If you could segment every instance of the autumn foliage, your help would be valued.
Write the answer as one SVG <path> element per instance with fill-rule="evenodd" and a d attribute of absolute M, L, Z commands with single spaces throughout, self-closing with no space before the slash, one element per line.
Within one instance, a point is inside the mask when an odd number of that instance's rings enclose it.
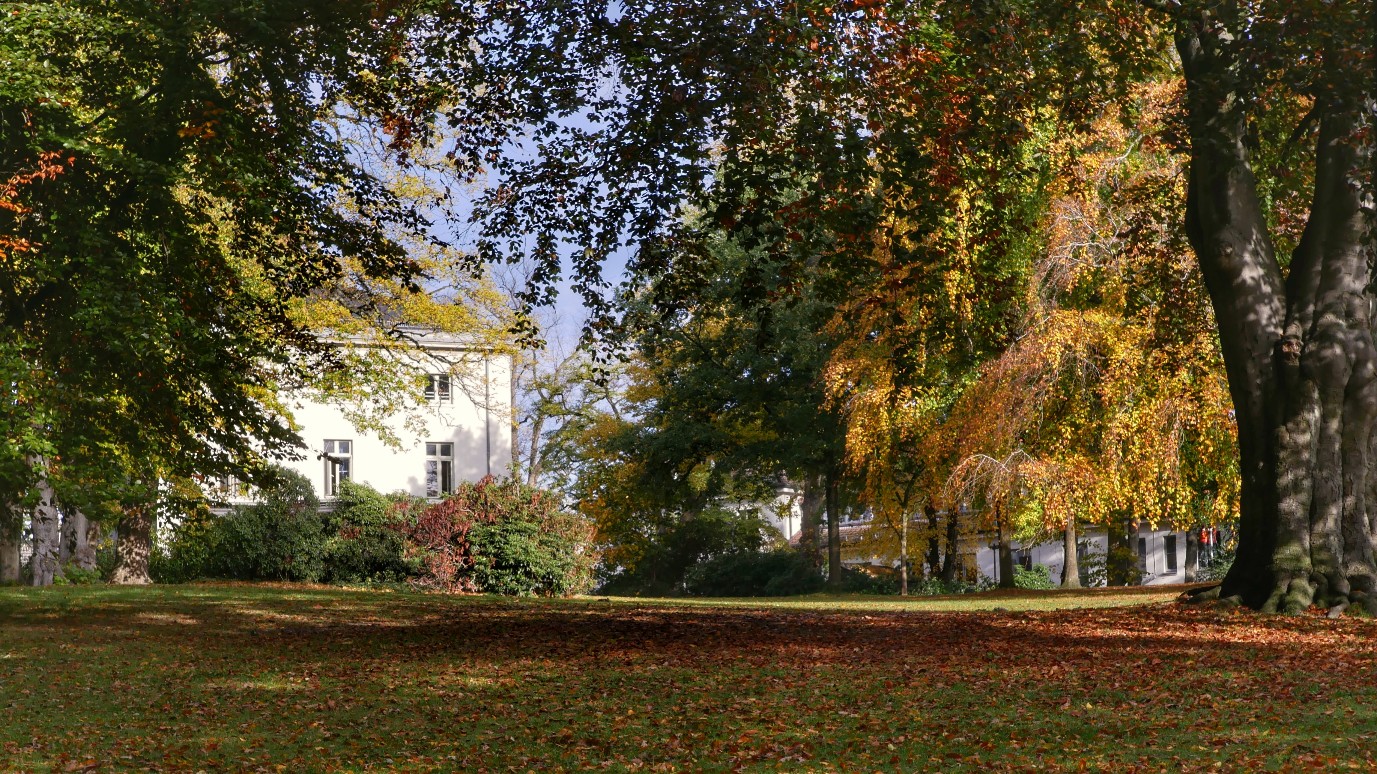
<path fill-rule="evenodd" d="M 553 595 L 581 593 L 591 587 L 593 556 L 589 550 L 592 528 L 585 519 L 565 512 L 555 496 L 518 483 L 487 477 L 476 483 L 462 482 L 454 494 L 424 509 L 406 531 L 413 555 L 420 559 L 422 570 L 416 586 L 447 591 Z"/>

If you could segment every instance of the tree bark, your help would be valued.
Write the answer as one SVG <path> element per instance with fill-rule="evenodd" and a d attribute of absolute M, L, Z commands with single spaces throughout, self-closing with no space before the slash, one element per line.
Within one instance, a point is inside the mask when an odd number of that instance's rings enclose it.
<path fill-rule="evenodd" d="M 909 590 L 908 586 L 909 576 L 908 538 L 909 534 L 908 513 L 904 512 L 899 515 L 901 519 L 900 534 L 900 596 L 907 596 Z"/>
<path fill-rule="evenodd" d="M 1107 530 L 1106 575 L 1106 585 L 1111 586 L 1125 586 L 1132 585 L 1136 571 L 1136 555 L 1130 544 L 1130 531 L 1127 523 L 1111 524 Z"/>
<path fill-rule="evenodd" d="M 1200 543 L 1198 530 L 1192 529 L 1186 531 L 1186 548 L 1184 566 L 1184 579 L 1186 583 L 1195 583 L 1199 577 L 1199 555 Z"/>
<path fill-rule="evenodd" d="M 21 554 L 22 522 L 16 510 L 10 505 L 0 505 L 0 584 L 17 584 L 21 582 Z"/>
<path fill-rule="evenodd" d="M 820 548 L 818 534 L 822 521 L 825 508 L 825 491 L 818 476 L 808 476 L 804 481 L 804 487 L 801 505 L 800 524 L 800 535 L 798 550 L 808 557 L 814 567 L 820 566 Z"/>
<path fill-rule="evenodd" d="M 97 571 L 98 565 L 97 548 L 101 539 L 101 526 L 99 522 L 93 521 L 81 513 L 81 522 L 84 526 L 85 530 L 78 530 L 73 555 L 73 564 L 80 569 L 89 572 Z"/>
<path fill-rule="evenodd" d="M 1006 537 L 1000 508 L 996 505 L 995 512 L 997 539 L 998 587 L 1008 589 L 1015 588 L 1014 565 L 1010 543 Z"/>
<path fill-rule="evenodd" d="M 152 582 L 149 573 L 149 560 L 151 552 L 152 510 L 151 504 L 140 504 L 127 509 L 119 527 L 116 547 L 117 563 L 111 578 L 111 583 L 123 585 L 143 585 Z"/>
<path fill-rule="evenodd" d="M 949 584 L 954 583 L 960 570 L 959 539 L 959 508 L 954 506 L 948 510 L 946 526 L 946 550 L 941 569 L 941 578 L 944 583 Z"/>
<path fill-rule="evenodd" d="M 1081 588 L 1077 551 L 1077 532 L 1074 518 L 1068 518 L 1064 530 L 1063 549 L 1064 553 L 1063 566 L 1063 575 L 1060 588 L 1071 589 Z"/>
<path fill-rule="evenodd" d="M 61 511 L 61 525 L 60 529 L 58 561 L 59 567 L 63 567 L 71 560 L 75 544 L 75 518 L 80 514 L 77 510 L 65 507 Z"/>
<path fill-rule="evenodd" d="M 63 516 L 60 558 L 60 567 L 65 568 L 70 565 L 84 571 L 90 571 L 96 569 L 96 558 L 95 543 L 98 539 L 99 526 L 88 519 L 79 508 L 63 507 Z"/>
<path fill-rule="evenodd" d="M 543 430 L 544 418 L 542 414 L 537 413 L 533 420 L 527 465 L 527 485 L 534 488 L 538 485 L 541 462 L 540 457 L 540 448 L 541 434 Z"/>
<path fill-rule="evenodd" d="M 942 559 L 941 544 L 941 534 L 938 521 L 938 510 L 930 501 L 924 505 L 924 513 L 927 525 L 927 544 L 925 560 L 928 568 L 927 573 L 930 578 L 940 576 Z"/>
<path fill-rule="evenodd" d="M 1371 207 L 1373 129 L 1366 113 L 1372 95 L 1354 93 L 1352 73 L 1335 64 L 1329 84 L 1317 84 L 1313 113 L 1318 122 L 1310 215 L 1283 282 L 1252 168 L 1247 70 L 1233 32 L 1246 27 L 1246 10 L 1236 4 L 1220 4 L 1201 23 L 1184 27 L 1176 42 L 1186 79 L 1191 152 L 1186 228 L 1214 307 L 1238 427 L 1241 485 L 1238 554 L 1219 594 L 1265 611 L 1299 612 L 1315 604 L 1339 611 L 1355 604 L 1377 614 L 1377 535 L 1370 508 L 1377 495 L 1372 424 L 1377 412 L 1377 347 L 1374 343 L 1371 287 L 1372 237 L 1364 210 Z"/>
<path fill-rule="evenodd" d="M 33 538 L 33 552 L 30 564 L 30 584 L 37 587 L 52 585 L 55 577 L 59 574 L 60 534 L 60 518 L 54 490 L 46 479 L 40 479 L 36 486 L 38 493 L 38 500 L 31 513 L 31 530 Z"/>
<path fill-rule="evenodd" d="M 844 582 L 841 555 L 840 523 L 841 513 L 839 483 L 834 475 L 828 474 L 826 478 L 826 502 L 828 529 L 828 574 L 827 585 L 834 591 L 840 590 Z"/>

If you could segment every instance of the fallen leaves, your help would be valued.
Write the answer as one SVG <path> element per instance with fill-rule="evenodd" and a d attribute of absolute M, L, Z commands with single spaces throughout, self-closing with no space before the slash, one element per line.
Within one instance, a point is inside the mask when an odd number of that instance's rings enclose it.
<path fill-rule="evenodd" d="M 1377 626 L 1366 620 L 1268 617 L 1171 605 L 1004 614 L 802 610 L 562 601 L 523 602 L 317 589 L 196 586 L 184 589 L 0 591 L 0 709 L 0 770 L 208 770 L 585 770 L 656 770 L 1147 770 L 1376 767 L 1377 690 L 1369 678 L 1377 657 Z"/>

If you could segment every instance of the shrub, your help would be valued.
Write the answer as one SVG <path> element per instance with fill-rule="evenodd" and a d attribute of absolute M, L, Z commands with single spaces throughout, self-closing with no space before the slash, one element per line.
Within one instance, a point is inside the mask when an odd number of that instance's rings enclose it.
<path fill-rule="evenodd" d="M 976 584 L 960 580 L 946 581 L 939 577 L 925 577 L 910 584 L 910 592 L 915 595 L 929 596 L 950 595 L 972 593 L 977 590 Z"/>
<path fill-rule="evenodd" d="M 683 589 L 686 574 L 699 563 L 730 554 L 754 554 L 760 552 L 774 531 L 757 511 L 720 508 L 708 508 L 694 514 L 680 514 L 678 519 L 649 530 L 623 535 L 626 540 L 613 554 L 622 566 L 601 568 L 603 593 L 660 595 L 678 593 Z"/>
<path fill-rule="evenodd" d="M 183 582 L 199 578 L 226 578 L 244 580 L 276 580 L 317 581 L 323 576 L 325 530 L 311 482 L 299 473 L 278 467 L 259 492 L 262 501 L 216 516 L 203 509 L 189 512 L 177 527 L 164 553 L 156 551 L 150 559 L 150 573 L 157 582 Z"/>
<path fill-rule="evenodd" d="M 1235 550 L 1225 549 L 1218 552 L 1210 564 L 1200 569 L 1197 575 L 1197 582 L 1221 582 L 1231 569 L 1235 556 Z"/>
<path fill-rule="evenodd" d="M 406 542 L 403 534 L 407 525 L 407 503 L 381 494 L 366 484 L 343 480 L 333 510 L 322 515 L 326 537 L 323 544 L 323 580 L 334 582 L 397 582 L 410 577 L 417 568 L 417 563 L 406 558 Z"/>
<path fill-rule="evenodd" d="M 1082 548 L 1081 555 L 1078 561 L 1082 584 L 1086 587 L 1103 587 L 1107 585 L 1108 578 L 1107 571 L 1107 556 L 1105 551 L 1099 549 L 1098 545 L 1091 541 L 1085 541 L 1081 543 Z"/>
<path fill-rule="evenodd" d="M 564 595 L 587 590 L 589 583 L 573 580 L 579 573 L 577 552 L 568 550 L 569 546 L 557 536 L 543 532 L 537 522 L 508 519 L 489 524 L 478 524 L 473 531 L 474 560 L 473 573 L 476 586 L 487 592 L 514 596 L 545 595 Z"/>
<path fill-rule="evenodd" d="M 62 582 L 66 584 L 77 585 L 87 585 L 96 584 L 102 582 L 100 571 L 98 568 L 90 569 L 84 569 L 73 563 L 64 567 L 63 576 L 60 576 Z"/>
<path fill-rule="evenodd" d="M 898 569 L 883 567 L 864 566 L 852 568 L 843 568 L 842 590 L 849 593 L 885 595 L 898 595 L 900 584 Z"/>
<path fill-rule="evenodd" d="M 1042 590 L 1048 590 L 1056 588 L 1050 574 L 1050 570 L 1046 565 L 1036 564 L 1029 568 L 1025 568 L 1021 565 L 1016 565 L 1014 569 L 1014 586 L 1021 589 Z"/>
<path fill-rule="evenodd" d="M 565 595 L 584 592 L 591 586 L 593 558 L 588 550 L 593 530 L 587 521 L 562 509 L 556 496 L 511 480 L 499 481 L 489 477 L 477 483 L 461 483 L 454 494 L 425 510 L 406 530 L 411 555 L 419 562 L 419 586 L 444 590 L 511 594 Z"/>
<path fill-rule="evenodd" d="M 183 583 L 209 576 L 208 569 L 219 552 L 219 544 L 223 536 L 223 530 L 219 529 L 218 519 L 205 507 L 188 512 L 175 527 L 164 551 L 154 550 L 150 556 L 149 567 L 150 576 L 156 583 Z"/>
<path fill-rule="evenodd" d="M 740 552 L 723 555 L 699 563 L 689 570 L 684 579 L 684 588 L 687 593 L 699 596 L 781 596 L 813 593 L 822 589 L 824 580 L 808 558 L 797 551 L 782 550 L 764 553 L 750 553 Z"/>

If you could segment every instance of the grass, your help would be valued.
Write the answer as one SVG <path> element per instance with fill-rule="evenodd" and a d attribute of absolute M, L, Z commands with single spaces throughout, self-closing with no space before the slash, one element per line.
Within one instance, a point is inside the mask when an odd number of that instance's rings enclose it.
<path fill-rule="evenodd" d="M 1009 593 L 915 600 L 819 597 L 769 601 L 602 600 L 504 600 L 286 586 L 198 585 L 181 587 L 0 589 L 0 771 L 243 771 L 874 770 L 1227 770 L 1373 769 L 1377 764 L 1377 625 L 1370 621 L 1285 618 L 1177 606 L 1171 590 Z"/>

